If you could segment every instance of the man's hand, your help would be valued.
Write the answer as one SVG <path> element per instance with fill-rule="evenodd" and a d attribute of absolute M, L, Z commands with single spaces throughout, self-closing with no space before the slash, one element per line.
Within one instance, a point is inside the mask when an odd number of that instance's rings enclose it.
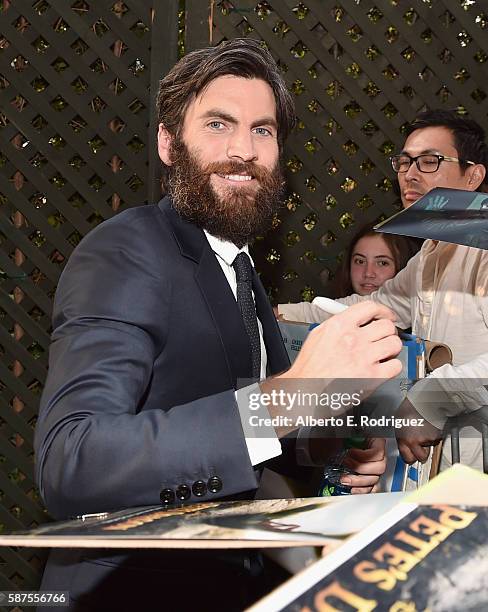
<path fill-rule="evenodd" d="M 341 477 L 341 483 L 352 487 L 351 494 L 358 494 L 371 493 L 373 489 L 377 484 L 381 475 L 386 471 L 386 459 L 385 452 L 386 440 L 383 438 L 374 438 L 369 440 L 368 448 L 364 449 L 350 449 L 347 454 L 344 460 L 343 464 L 358 474 Z"/>
<path fill-rule="evenodd" d="M 271 418 L 287 416 L 287 421 L 274 426 L 278 437 L 283 437 L 304 423 L 298 423 L 298 416 L 311 415 L 319 419 L 338 415 L 351 406 L 350 399 L 355 393 L 364 399 L 385 381 L 399 374 L 402 368 L 401 361 L 395 358 L 401 350 L 402 344 L 396 333 L 394 312 L 380 304 L 367 301 L 350 307 L 344 312 L 334 316 L 311 331 L 291 368 L 282 374 L 268 378 L 260 384 L 262 393 L 279 399 L 266 404 Z M 343 396 L 347 404 L 334 406 L 318 401 L 314 404 L 307 400 L 325 392 L 330 395 Z M 301 396 L 293 404 L 289 404 L 289 397 Z"/>
<path fill-rule="evenodd" d="M 386 440 L 382 438 L 370 438 L 366 449 L 359 449 L 353 448 L 348 450 L 342 464 L 358 474 L 341 477 L 341 483 L 352 487 L 351 493 L 356 494 L 371 493 L 378 483 L 380 476 L 386 471 L 386 457 L 385 452 Z M 330 462 L 331 458 L 337 455 L 343 447 L 344 440 L 337 438 L 314 438 L 309 439 L 309 448 L 311 456 L 317 464 Z"/>
<path fill-rule="evenodd" d="M 304 378 L 327 379 L 389 379 L 400 373 L 402 366 L 398 359 L 394 359 L 401 350 L 402 344 L 396 333 L 394 322 L 396 315 L 388 308 L 380 304 L 367 301 L 350 307 L 344 312 L 332 317 L 310 332 L 292 367 L 282 377 L 299 379 Z"/>
<path fill-rule="evenodd" d="M 399 451 L 403 459 L 407 464 L 411 464 L 417 461 L 424 463 L 427 461 L 430 451 L 430 447 L 439 443 L 442 439 L 442 432 L 423 418 L 415 409 L 407 398 L 402 403 L 395 417 L 405 419 L 411 423 L 414 419 L 423 421 L 423 425 L 415 426 L 407 426 L 400 429 L 396 430 L 396 434 Z"/>

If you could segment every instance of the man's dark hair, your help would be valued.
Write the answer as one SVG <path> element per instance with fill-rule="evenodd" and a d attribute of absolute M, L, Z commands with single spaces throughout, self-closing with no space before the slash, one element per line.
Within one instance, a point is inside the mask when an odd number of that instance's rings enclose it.
<path fill-rule="evenodd" d="M 430 127 L 445 127 L 452 132 L 454 139 L 454 144 L 457 151 L 458 157 L 461 161 L 460 165 L 464 172 L 468 166 L 467 161 L 471 161 L 478 164 L 483 164 L 488 171 L 488 146 L 485 140 L 485 130 L 475 121 L 461 116 L 454 110 L 433 109 L 422 112 L 408 125 L 406 132 L 407 137 L 415 130 Z M 488 177 L 485 175 L 483 186 L 488 181 Z M 482 186 L 478 189 L 482 191 Z"/>
<path fill-rule="evenodd" d="M 190 102 L 197 96 L 216 78 L 227 75 L 231 75 L 246 78 L 255 78 L 264 80 L 272 89 L 276 103 L 276 115 L 278 127 L 278 140 L 281 146 L 294 125 L 295 115 L 293 100 L 272 56 L 258 41 L 251 39 L 234 39 L 215 46 L 194 51 L 183 57 L 160 82 L 157 98 L 158 123 L 162 123 L 171 134 L 178 136 L 183 122 L 184 114 Z"/>

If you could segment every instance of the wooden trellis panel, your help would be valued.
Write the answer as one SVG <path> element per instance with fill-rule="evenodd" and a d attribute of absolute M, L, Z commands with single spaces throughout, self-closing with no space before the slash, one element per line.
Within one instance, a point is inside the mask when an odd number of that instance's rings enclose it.
<path fill-rule="evenodd" d="M 159 174 L 154 145 L 155 116 L 152 112 L 155 84 L 177 58 L 178 22 L 178 1 L 111 0 L 95 1 L 26 0 L 20 1 L 0 0 L 0 463 L 0 529 L 11 530 L 29 527 L 47 519 L 33 482 L 33 434 L 40 392 L 46 375 L 52 300 L 60 272 L 74 247 L 97 223 L 128 207 L 159 199 L 157 178 Z M 0 589 L 37 587 L 43 555 L 40 550 L 1 550 L 0 555 Z"/>
<path fill-rule="evenodd" d="M 240 36 L 248 36 L 263 40 L 281 67 L 284 77 L 295 96 L 299 125 L 287 144 L 285 155 L 289 192 L 285 210 L 276 221 L 274 232 L 256 246 L 257 264 L 274 301 L 309 299 L 319 292 L 326 293 L 328 282 L 352 234 L 363 224 L 393 213 L 399 205 L 388 157 L 403 145 L 402 127 L 424 108 L 457 108 L 487 127 L 488 106 L 486 80 L 488 9 L 486 3 L 473 0 L 435 0 L 411 3 L 398 0 L 365 1 L 311 0 L 223 1 L 211 3 L 214 27 L 212 35 L 213 44 Z"/>
<path fill-rule="evenodd" d="M 398 0 L 354 0 L 272 0 L 268 2 L 215 0 L 0 0 L 0 527 L 7 530 L 28 527 L 46 519 L 32 480 L 32 439 L 40 392 L 46 373 L 52 300 L 59 275 L 75 244 L 100 221 L 128 207 L 159 199 L 159 161 L 155 153 L 153 100 L 158 78 L 175 62 L 179 52 L 243 35 L 262 39 L 278 61 L 296 100 L 299 123 L 284 152 L 289 186 L 285 210 L 277 217 L 274 231 L 255 247 L 258 266 L 274 300 L 311 298 L 315 292 L 324 291 L 352 231 L 365 222 L 393 212 L 398 204 L 387 156 L 403 143 L 402 126 L 424 107 L 457 107 L 486 126 L 488 106 L 485 83 L 487 8 L 480 0 L 436 0 L 408 3 Z M 37 587 L 42 557 L 38 551 L 3 549 L 0 553 L 0 589 Z"/>

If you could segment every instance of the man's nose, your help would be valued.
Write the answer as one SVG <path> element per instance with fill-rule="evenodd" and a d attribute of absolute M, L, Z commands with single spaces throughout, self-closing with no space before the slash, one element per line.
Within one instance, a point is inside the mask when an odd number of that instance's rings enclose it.
<path fill-rule="evenodd" d="M 419 178 L 420 171 L 418 169 L 415 161 L 412 161 L 411 165 L 407 171 L 404 175 L 405 180 L 415 180 Z"/>
<path fill-rule="evenodd" d="M 248 129 L 236 129 L 230 137 L 228 143 L 227 154 L 229 158 L 236 159 L 246 162 L 254 161 L 257 159 L 257 155 L 253 137 L 253 135 Z"/>

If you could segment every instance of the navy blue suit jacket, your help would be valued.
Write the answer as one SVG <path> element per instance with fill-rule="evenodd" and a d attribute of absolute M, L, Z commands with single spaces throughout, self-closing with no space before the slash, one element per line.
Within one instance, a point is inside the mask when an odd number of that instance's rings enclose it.
<path fill-rule="evenodd" d="M 94 229 L 74 251 L 60 279 L 55 300 L 49 374 L 42 399 L 35 439 L 38 483 L 49 512 L 57 518 L 119 508 L 159 503 L 161 489 L 173 489 L 217 476 L 223 482 L 221 491 L 187 499 L 187 503 L 236 495 L 257 487 L 256 474 L 250 462 L 233 393 L 240 379 L 250 378 L 251 366 L 249 342 L 235 298 L 202 230 L 178 217 L 167 197 L 157 205 L 142 206 L 123 212 Z M 290 365 L 268 299 L 256 275 L 254 286 L 257 309 L 263 328 L 270 373 L 277 373 Z"/>
<path fill-rule="evenodd" d="M 157 205 L 140 206 L 121 213 L 94 229 L 74 251 L 61 277 L 55 299 L 49 373 L 41 403 L 35 438 L 37 481 L 49 512 L 58 519 L 87 513 L 160 503 L 160 492 L 186 485 L 192 493 L 185 503 L 252 494 L 260 475 L 250 463 L 234 394 L 238 380 L 251 378 L 250 346 L 236 300 L 202 230 L 180 219 L 167 197 Z M 120 610 L 140 573 L 148 602 L 156 601 L 162 585 L 159 575 L 169 571 L 202 576 L 203 567 L 213 577 L 243 558 L 176 551 L 139 551 L 117 554 L 69 549 L 53 550 L 45 571 L 42 589 L 68 589 L 76 602 L 103 602 L 119 593 L 113 608 Z M 289 363 L 269 301 L 256 274 L 254 288 L 257 311 L 262 324 L 270 374 L 287 369 Z M 192 488 L 195 482 L 206 483 L 217 476 L 222 489 L 196 497 Z"/>

